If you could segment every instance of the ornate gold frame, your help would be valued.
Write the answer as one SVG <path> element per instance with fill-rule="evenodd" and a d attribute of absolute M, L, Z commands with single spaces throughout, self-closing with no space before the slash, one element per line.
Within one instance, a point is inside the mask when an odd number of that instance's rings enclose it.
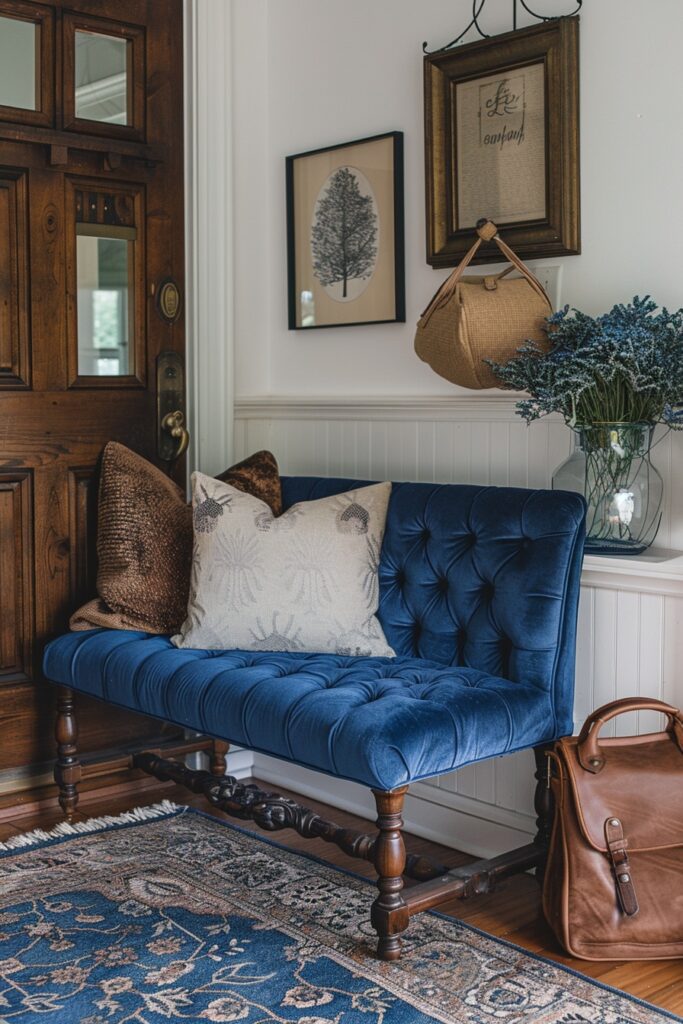
<path fill-rule="evenodd" d="M 448 267 L 458 264 L 472 242 L 472 229 L 457 229 L 457 191 L 458 157 L 455 127 L 455 88 L 457 83 L 538 62 L 544 63 L 545 104 L 546 216 L 543 220 L 521 221 L 501 226 L 507 243 L 523 258 L 553 257 L 580 253 L 579 83 L 578 74 L 579 17 L 557 19 L 462 46 L 429 54 L 424 60 L 427 262 L 434 267 Z M 472 262 L 488 263 L 497 261 L 491 246 L 485 246 Z"/>

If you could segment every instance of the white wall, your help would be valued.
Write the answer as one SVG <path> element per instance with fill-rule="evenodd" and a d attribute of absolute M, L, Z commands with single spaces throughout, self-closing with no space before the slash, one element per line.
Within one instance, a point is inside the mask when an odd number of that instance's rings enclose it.
<path fill-rule="evenodd" d="M 470 0 L 231 0 L 232 22 L 224 39 L 232 41 L 233 137 L 235 404 L 235 458 L 267 445 L 277 453 L 283 472 L 544 486 L 570 445 L 569 431 L 556 419 L 526 427 L 513 413 L 510 395 L 464 392 L 435 376 L 412 352 L 414 322 L 444 275 L 425 264 L 421 41 L 438 47 L 458 33 L 470 17 Z M 683 7 L 678 0 L 587 0 L 581 22 L 581 73 L 582 255 L 563 259 L 563 300 L 594 314 L 645 292 L 674 309 L 683 304 L 683 193 L 680 188 L 683 145 L 675 110 Z M 287 331 L 284 160 L 290 154 L 391 130 L 405 132 L 407 323 L 299 332 Z M 654 553 L 651 560 L 587 559 L 583 582 L 578 646 L 576 721 L 612 697 L 640 693 L 683 704 L 683 561 Z M 501 763 L 489 762 L 413 789 L 406 822 L 413 831 L 480 853 L 490 853 L 524 840 L 533 829 L 528 753 Z M 350 808 L 370 811 L 358 788 L 258 757 L 241 768 Z M 683 437 L 677 434 L 656 448 L 656 459 L 667 483 L 665 516 L 658 543 L 683 549 Z M 488 0 L 486 27 L 492 33 L 510 28 L 510 0 Z M 572 0 L 542 0 L 545 13 L 567 11 Z M 619 722 L 620 730 L 648 729 L 652 719 Z M 220 337 L 200 340 L 199 348 L 220 345 Z"/>
<path fill-rule="evenodd" d="M 444 275 L 425 264 L 422 84 L 422 40 L 436 48 L 455 36 L 469 19 L 472 4 L 464 0 L 233 0 L 235 72 L 234 84 L 236 167 L 236 395 L 452 394 L 454 389 L 415 357 L 412 347 L 415 320 Z M 588 0 L 580 17 L 582 255 L 563 259 L 563 300 L 595 314 L 638 293 L 651 293 L 659 302 L 676 308 L 683 303 L 683 191 L 680 187 L 683 141 L 675 110 L 683 21 L 683 5 L 677 0 L 660 0 L 653 6 L 638 0 Z M 297 332 L 287 331 L 284 160 L 290 154 L 389 130 L 403 130 L 405 137 L 407 323 Z M 511 28 L 510 0 L 487 0 L 486 24 L 491 33 Z M 543 12 L 568 11 L 572 0 L 542 0 Z"/>

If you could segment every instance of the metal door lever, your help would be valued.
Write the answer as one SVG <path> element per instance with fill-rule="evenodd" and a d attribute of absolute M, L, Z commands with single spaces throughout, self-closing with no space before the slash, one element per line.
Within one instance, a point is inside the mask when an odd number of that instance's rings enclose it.
<path fill-rule="evenodd" d="M 171 437 L 179 441 L 177 448 L 173 455 L 173 459 L 177 459 L 182 456 L 188 447 L 190 438 L 189 433 L 185 426 L 184 419 L 184 413 L 180 410 L 176 410 L 166 414 L 161 421 L 161 428 L 172 436 Z"/>

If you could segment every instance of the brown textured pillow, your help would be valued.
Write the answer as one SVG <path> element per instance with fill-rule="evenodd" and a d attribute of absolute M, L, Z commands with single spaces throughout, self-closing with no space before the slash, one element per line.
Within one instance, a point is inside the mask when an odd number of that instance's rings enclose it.
<path fill-rule="evenodd" d="M 76 611 L 70 621 L 70 629 L 81 630 L 100 626 L 122 629 L 138 629 L 153 633 L 176 633 L 186 617 L 193 543 L 192 510 L 180 488 L 154 465 L 121 444 L 109 442 L 103 453 L 99 494 L 97 550 L 98 557 L 97 598 Z M 276 458 L 269 452 L 261 451 L 225 471 L 219 479 L 266 502 L 277 517 L 282 511 L 280 479 Z M 215 515 L 222 515 L 223 509 L 219 507 Z"/>

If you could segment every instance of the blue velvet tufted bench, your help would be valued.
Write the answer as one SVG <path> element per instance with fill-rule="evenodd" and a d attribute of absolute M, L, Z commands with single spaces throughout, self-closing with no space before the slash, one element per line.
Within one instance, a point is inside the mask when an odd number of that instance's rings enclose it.
<path fill-rule="evenodd" d="M 382 959 L 396 959 L 410 916 L 453 896 L 485 891 L 505 873 L 542 867 L 549 809 L 542 785 L 537 798 L 539 834 L 535 842 L 509 854 L 455 871 L 406 854 L 401 833 L 402 801 L 410 783 L 452 771 L 467 764 L 527 748 L 536 749 L 541 780 L 544 747 L 572 730 L 575 634 L 584 531 L 584 500 L 571 493 L 473 486 L 395 483 L 381 556 L 379 618 L 397 658 L 360 658 L 297 653 L 177 650 L 166 637 L 108 629 L 66 634 L 47 646 L 44 662 L 46 677 L 59 685 L 57 778 L 62 806 L 68 816 L 75 810 L 80 769 L 76 741 L 74 690 L 197 731 L 217 740 L 211 771 L 193 771 L 152 751 L 135 754 L 131 764 L 163 779 L 174 779 L 207 796 L 216 806 L 273 830 L 292 826 L 302 835 L 321 837 L 376 865 L 379 893 L 371 909 Z M 378 833 L 371 836 L 343 829 L 294 802 L 225 776 L 223 754 L 230 742 L 371 787 L 378 807 Z M 358 487 L 359 481 L 302 477 L 283 479 L 284 507 Z M 422 883 L 403 891 L 404 873 L 420 879 Z"/>

